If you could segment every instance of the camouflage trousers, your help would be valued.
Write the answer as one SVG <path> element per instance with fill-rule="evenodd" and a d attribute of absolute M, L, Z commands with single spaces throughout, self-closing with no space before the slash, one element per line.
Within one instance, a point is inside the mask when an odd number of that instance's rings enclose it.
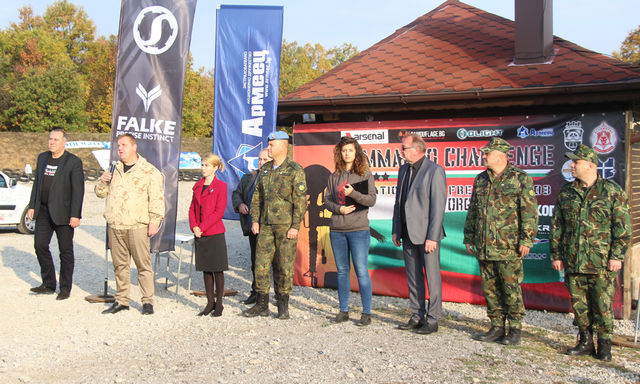
<path fill-rule="evenodd" d="M 581 330 L 589 330 L 593 333 L 598 333 L 600 339 L 611 339 L 613 331 L 613 301 L 617 272 L 604 270 L 597 274 L 567 274 L 565 278 L 565 284 L 571 296 L 571 301 L 576 322 L 578 326 Z"/>
<path fill-rule="evenodd" d="M 510 328 L 521 329 L 521 321 L 525 314 L 525 310 L 522 296 L 521 285 L 524 276 L 522 260 L 494 261 L 479 260 L 483 292 L 487 305 L 487 314 L 491 321 L 491 325 L 501 327 L 505 325 L 505 320 L 508 319 Z"/>
<path fill-rule="evenodd" d="M 270 274 L 272 263 L 274 268 L 278 270 L 278 275 L 273 277 L 276 279 L 275 284 L 278 288 L 280 294 L 287 295 L 291 293 L 293 281 L 294 265 L 296 254 L 297 238 L 289 240 L 286 236 L 290 226 L 288 225 L 260 225 L 260 231 L 258 235 L 256 250 L 255 272 L 256 292 L 263 294 L 268 294 L 270 289 Z M 278 259 L 273 263 L 275 256 Z"/>

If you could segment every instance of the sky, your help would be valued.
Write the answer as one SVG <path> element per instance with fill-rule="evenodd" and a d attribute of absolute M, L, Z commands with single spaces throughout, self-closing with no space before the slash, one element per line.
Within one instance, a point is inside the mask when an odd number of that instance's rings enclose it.
<path fill-rule="evenodd" d="M 300 44 L 320 42 L 326 49 L 348 42 L 362 51 L 390 35 L 395 31 L 438 6 L 445 0 L 322 0 L 318 1 L 300 0 L 198 0 L 192 34 L 191 47 L 195 68 L 212 69 L 214 64 L 215 22 L 216 6 L 221 4 L 264 5 L 284 5 L 283 38 L 289 42 L 296 41 Z M 631 31 L 640 26 L 640 0 L 555 0 L 553 4 L 553 34 L 591 50 L 609 55 L 616 50 Z M 82 6 L 96 25 L 97 35 L 117 35 L 121 0 L 69 0 L 76 5 Z M 6 29 L 12 22 L 18 22 L 18 8 L 30 4 L 35 14 L 42 15 L 53 0 L 3 0 L 0 5 L 0 29 Z M 509 19 L 514 20 L 514 0 L 466 0 L 465 3 Z"/>

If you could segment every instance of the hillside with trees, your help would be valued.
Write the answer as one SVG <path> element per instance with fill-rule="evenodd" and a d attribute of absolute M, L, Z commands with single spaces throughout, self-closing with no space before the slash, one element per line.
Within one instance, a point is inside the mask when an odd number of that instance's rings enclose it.
<path fill-rule="evenodd" d="M 44 132 L 58 125 L 72 132 L 108 133 L 111 129 L 111 122 L 117 46 L 117 36 L 96 36 L 96 26 L 83 9 L 66 0 L 59 0 L 48 7 L 43 15 L 35 15 L 31 6 L 25 6 L 19 10 L 19 21 L 0 31 L 0 131 L 23 132 Z M 307 82 L 319 76 L 358 53 L 358 49 L 349 44 L 327 49 L 319 44 L 303 44 L 284 41 L 282 48 L 280 84 L 280 96 L 287 94 Z M 190 56 L 186 73 L 182 123 L 184 136 L 212 136 L 214 81 L 212 71 L 193 68 L 193 61 Z M 192 39 L 201 38 L 193 35 Z"/>

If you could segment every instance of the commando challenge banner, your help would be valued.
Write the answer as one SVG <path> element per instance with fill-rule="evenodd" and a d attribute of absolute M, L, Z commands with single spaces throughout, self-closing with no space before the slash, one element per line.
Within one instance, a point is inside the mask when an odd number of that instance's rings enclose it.
<path fill-rule="evenodd" d="M 502 137 L 511 143 L 510 162 L 532 175 L 539 206 L 539 230 L 535 245 L 524 261 L 525 275 L 523 287 L 525 305 L 529 308 L 570 311 L 569 295 L 564 287 L 563 276 L 550 267 L 548 238 L 557 193 L 562 185 L 573 180 L 565 153 L 575 150 L 581 142 L 592 147 L 601 155 L 598 168 L 601 177 L 613 180 L 624 187 L 624 144 L 625 116 L 623 112 L 607 113 L 498 117 L 300 125 L 294 128 L 294 159 L 304 167 L 308 188 L 308 208 L 299 236 L 294 282 L 299 285 L 322 287 L 337 287 L 336 267 L 329 239 L 329 221 L 332 214 L 322 206 L 323 196 L 329 174 L 334 171 L 333 148 L 342 135 L 357 138 L 368 156 L 377 191 L 377 204 L 370 210 L 371 242 L 369 258 L 369 272 L 372 278 L 373 292 L 377 294 L 407 297 L 408 292 L 401 248 L 395 247 L 391 240 L 392 217 L 399 166 L 403 163 L 400 150 L 402 137 L 410 132 L 421 135 L 427 144 L 427 156 L 445 169 L 447 176 L 447 203 L 445 217 L 446 238 L 441 242 L 441 270 L 443 281 L 443 300 L 483 304 L 478 264 L 474 256 L 467 253 L 463 242 L 463 229 L 475 176 L 484 170 L 480 149 L 493 136 Z M 352 271 L 351 288 L 357 291 L 357 279 Z M 620 307 L 620 292 L 616 292 L 615 306 Z"/>

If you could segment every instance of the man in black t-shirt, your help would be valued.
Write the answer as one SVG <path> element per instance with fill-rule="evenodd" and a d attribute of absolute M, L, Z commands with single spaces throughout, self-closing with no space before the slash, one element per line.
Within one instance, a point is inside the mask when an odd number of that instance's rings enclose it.
<path fill-rule="evenodd" d="M 55 268 L 49 246 L 54 231 L 58 240 L 60 256 L 60 291 L 56 300 L 63 300 L 69 298 L 72 285 L 72 278 L 74 266 L 73 237 L 74 229 L 80 225 L 81 214 L 84 192 L 84 179 L 82 162 L 79 158 L 65 150 L 67 136 L 63 129 L 57 128 L 50 132 L 48 142 L 49 151 L 43 152 L 38 157 L 27 217 L 36 221 L 34 240 L 34 248 L 41 268 L 42 284 L 30 290 L 37 294 L 53 294 L 56 289 L 56 279 Z"/>

